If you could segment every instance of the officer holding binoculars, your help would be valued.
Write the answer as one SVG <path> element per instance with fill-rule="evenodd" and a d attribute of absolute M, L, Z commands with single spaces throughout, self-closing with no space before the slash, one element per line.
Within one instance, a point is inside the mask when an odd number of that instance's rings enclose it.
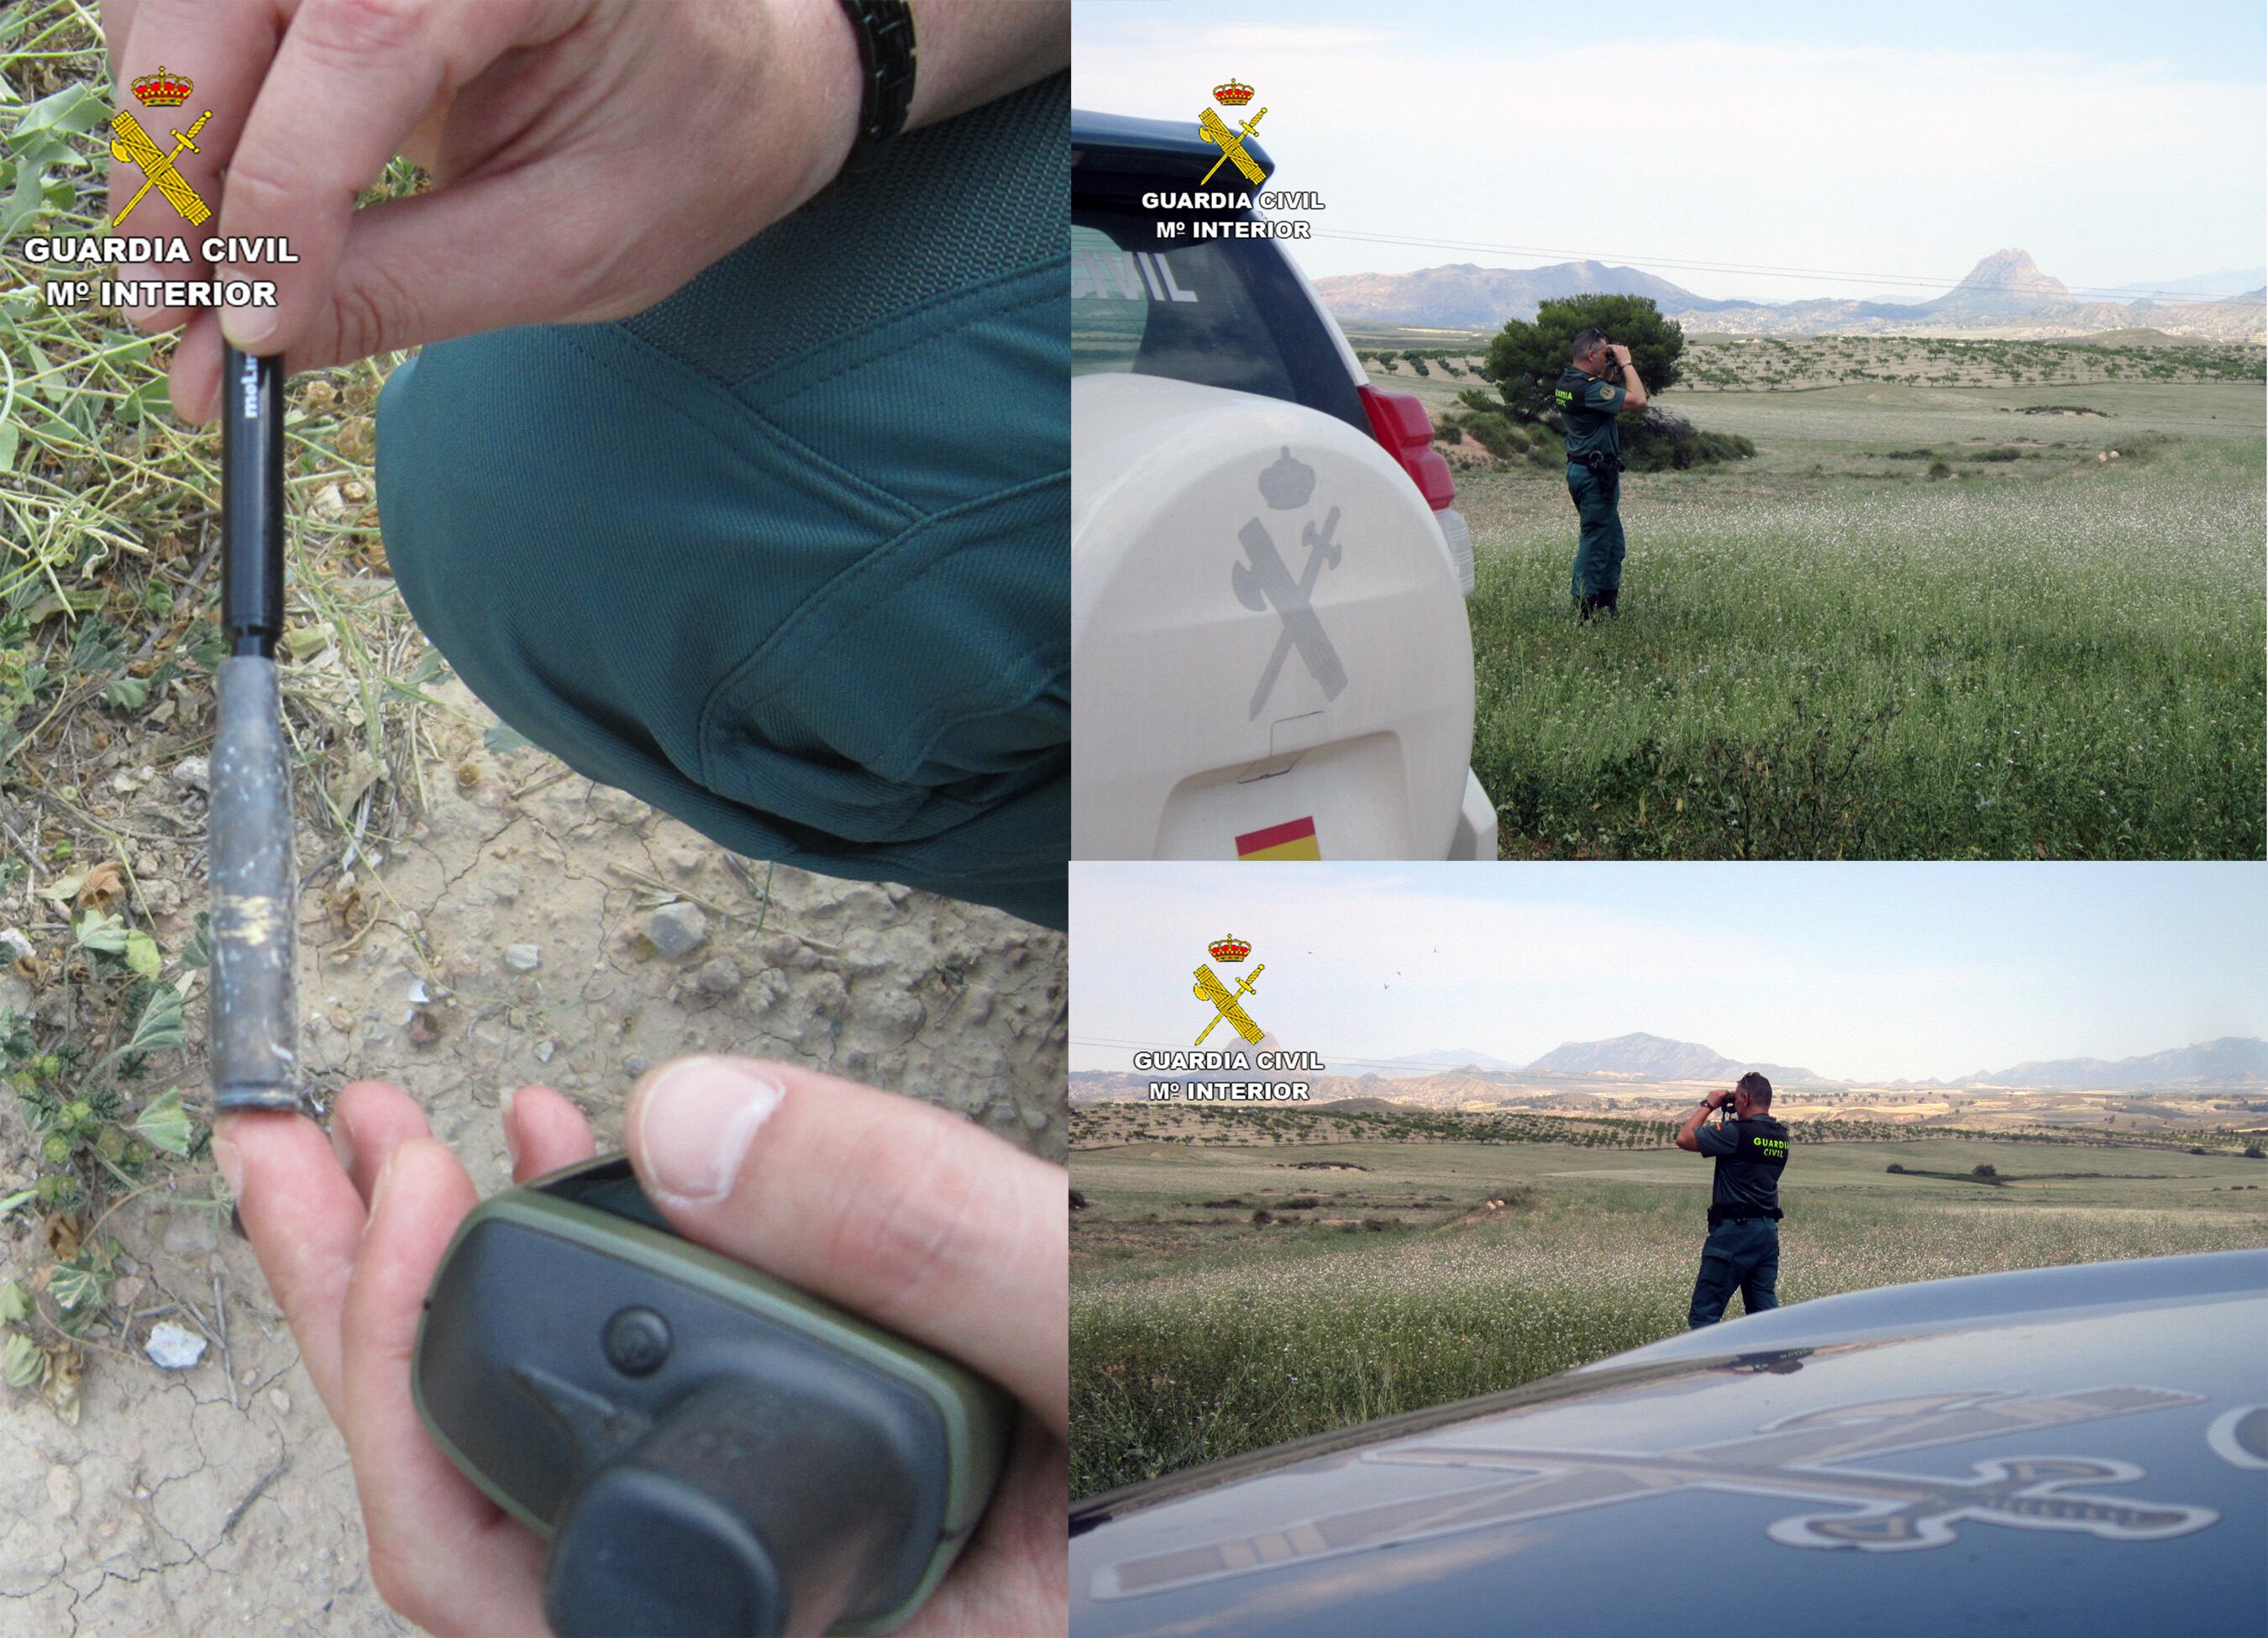
<path fill-rule="evenodd" d="M 1573 339 L 1572 361 L 1555 384 L 1554 400 L 1563 422 L 1569 489 L 1582 522 L 1573 568 L 1572 590 L 1579 617 L 1587 621 L 1595 613 L 1616 615 L 1624 554 L 1624 531 L 1618 516 L 1620 460 L 1617 418 L 1624 412 L 1646 407 L 1647 391 L 1632 365 L 1630 348 L 1611 343 L 1599 328 L 1581 329 Z"/>
<path fill-rule="evenodd" d="M 1770 1115 L 1772 1088 L 1765 1075 L 1749 1071 L 1727 1092 L 1712 1093 L 1688 1117 L 1675 1140 L 1681 1149 L 1713 1157 L 1716 1162 L 1707 1237 L 1690 1310 L 1689 1326 L 1696 1329 L 1719 1322 L 1734 1290 L 1742 1292 L 1746 1313 L 1754 1314 L 1777 1306 L 1776 1284 L 1778 1264 L 1778 1179 L 1789 1156 L 1788 1128 Z M 1734 1118 L 1707 1125 L 1711 1112 L 1728 1110 Z"/>

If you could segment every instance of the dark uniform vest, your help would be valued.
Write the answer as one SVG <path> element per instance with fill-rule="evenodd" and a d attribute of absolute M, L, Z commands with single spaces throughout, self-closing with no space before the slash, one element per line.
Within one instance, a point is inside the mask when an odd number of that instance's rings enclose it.
<path fill-rule="evenodd" d="M 1588 375 L 1570 365 L 1555 382 L 1554 402 L 1561 416 L 1567 461 L 1598 468 L 1603 463 L 1616 470 L 1620 466 L 1617 418 L 1626 401 L 1627 389 L 1613 381 Z"/>
<path fill-rule="evenodd" d="M 1716 1157 L 1710 1219 L 1712 1225 L 1735 1217 L 1780 1219 L 1777 1193 L 1778 1179 L 1791 1153 L 1787 1126 L 1767 1115 L 1728 1123 L 1721 1129 L 1726 1134 L 1738 1134 L 1734 1148 Z"/>

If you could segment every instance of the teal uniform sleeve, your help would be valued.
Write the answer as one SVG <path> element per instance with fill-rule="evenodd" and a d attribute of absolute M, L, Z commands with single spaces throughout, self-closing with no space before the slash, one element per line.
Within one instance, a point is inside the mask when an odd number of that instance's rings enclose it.
<path fill-rule="evenodd" d="M 1627 395 L 1626 389 L 1599 380 L 1589 384 L 1582 393 L 1583 408 L 1604 413 L 1619 413 Z"/>
<path fill-rule="evenodd" d="M 1699 1152 L 1706 1156 L 1720 1156 L 1731 1155 L 1738 1148 L 1739 1139 L 1736 1130 L 1712 1120 L 1703 1125 L 1697 1134 Z"/>

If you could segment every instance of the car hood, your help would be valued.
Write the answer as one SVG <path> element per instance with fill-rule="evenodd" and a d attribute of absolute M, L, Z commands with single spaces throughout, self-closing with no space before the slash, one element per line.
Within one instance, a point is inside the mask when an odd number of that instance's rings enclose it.
<path fill-rule="evenodd" d="M 1071 1630 L 1076 1638 L 1122 1634 L 1250 1635 L 1718 1631 L 1907 1633 L 2033 1627 L 2063 1633 L 2258 1631 L 2268 1484 L 2268 1251 L 2087 1265 L 1934 1282 L 1815 1301 L 1696 1332 L 1501 1394 L 1322 1436 L 1094 1498 L 1071 1513 Z"/>

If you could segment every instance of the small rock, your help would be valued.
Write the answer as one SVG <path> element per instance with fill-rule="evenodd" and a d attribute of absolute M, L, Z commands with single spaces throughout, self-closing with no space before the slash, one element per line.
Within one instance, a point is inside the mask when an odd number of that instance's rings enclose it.
<path fill-rule="evenodd" d="M 279 1387 L 271 1389 L 266 1396 L 272 1407 L 278 1415 L 286 1415 L 290 1413 L 291 1403 L 288 1393 Z"/>
<path fill-rule="evenodd" d="M 555 1039 L 547 1038 L 538 1043 L 534 1051 L 539 1062 L 549 1063 L 555 1055 L 557 1044 Z"/>
<path fill-rule="evenodd" d="M 129 1311 L 147 1288 L 145 1281 L 139 1276 L 127 1275 L 114 1280 L 110 1289 L 110 1301 L 120 1308 Z"/>
<path fill-rule="evenodd" d="M 1050 1122 L 1050 1115 L 1047 1110 L 1037 1107 L 1025 1110 L 1022 1118 L 1027 1128 L 1035 1133 L 1046 1131 Z"/>
<path fill-rule="evenodd" d="M 47 1476 L 47 1490 L 54 1514 L 59 1518 L 71 1516 L 79 1503 L 81 1492 L 78 1479 L 71 1469 L 60 1464 L 49 1467 Z"/>
<path fill-rule="evenodd" d="M 734 961 L 728 956 L 718 956 L 703 964 L 696 975 L 696 985 L 700 993 L 722 999 L 736 994 L 743 985 L 743 975 Z"/>
<path fill-rule="evenodd" d="M 626 1072 L 633 1077 L 642 1075 L 650 1066 L 646 1059 L 638 1055 L 631 1055 L 623 1059 L 623 1066 Z"/>
<path fill-rule="evenodd" d="M 540 949 L 536 945 L 521 943 L 507 946 L 504 953 L 504 960 L 507 966 L 519 972 L 532 972 L 540 966 Z"/>
<path fill-rule="evenodd" d="M 161 1322 L 152 1327 L 144 1351 L 155 1364 L 166 1369 L 188 1369 L 198 1363 L 207 1346 L 203 1337 L 169 1322 Z"/>
<path fill-rule="evenodd" d="M 708 918 L 699 906 L 684 901 L 658 908 L 649 916 L 645 930 L 646 935 L 659 953 L 671 959 L 681 958 L 701 947 L 709 937 Z"/>
<path fill-rule="evenodd" d="M 0 930 L 0 951 L 4 951 L 5 959 L 10 963 L 32 956 L 34 953 L 34 948 L 26 935 L 18 929 L 11 927 Z"/>
<path fill-rule="evenodd" d="M 209 795 L 210 776 L 209 757 L 188 757 L 175 764 L 172 771 L 172 777 L 178 785 Z"/>

